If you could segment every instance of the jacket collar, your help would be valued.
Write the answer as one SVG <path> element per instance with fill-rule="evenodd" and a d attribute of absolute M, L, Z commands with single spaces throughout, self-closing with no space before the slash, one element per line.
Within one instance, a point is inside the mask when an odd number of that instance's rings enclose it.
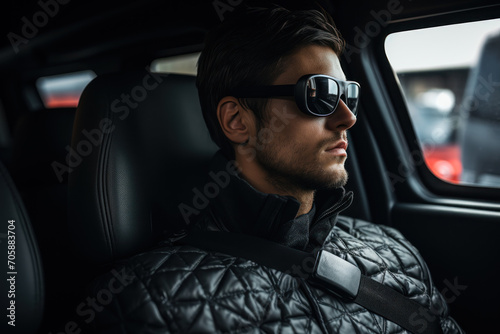
<path fill-rule="evenodd" d="M 223 230 L 238 233 L 244 233 L 268 239 L 295 248 L 303 249 L 321 246 L 335 224 L 338 213 L 348 207 L 352 201 L 352 191 L 346 194 L 344 188 L 317 192 L 313 210 L 309 213 L 295 218 L 301 204 L 294 197 L 262 193 L 254 188 L 235 172 L 234 161 L 228 161 L 219 150 L 214 157 L 211 164 L 209 175 L 215 184 L 218 180 L 219 192 L 212 197 L 203 217 L 193 225 L 199 228 L 213 230 Z"/>

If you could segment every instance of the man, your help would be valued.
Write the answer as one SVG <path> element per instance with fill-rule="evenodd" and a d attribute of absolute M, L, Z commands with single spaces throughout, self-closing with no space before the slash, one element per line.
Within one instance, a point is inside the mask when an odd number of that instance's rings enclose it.
<path fill-rule="evenodd" d="M 199 63 L 197 84 L 204 117 L 213 139 L 221 148 L 214 158 L 211 175 L 220 175 L 221 171 L 231 171 L 226 184 L 197 217 L 189 216 L 190 235 L 224 231 L 252 236 L 294 249 L 311 253 L 319 249 L 334 254 L 359 268 L 363 274 L 417 302 L 422 307 L 408 319 L 424 331 L 431 318 L 437 319 L 444 333 L 461 333 L 461 329 L 448 315 L 445 301 L 433 285 L 426 266 L 416 250 L 394 229 L 337 215 L 352 202 L 352 194 L 343 192 L 348 177 L 345 168 L 347 141 L 346 131 L 355 124 L 359 85 L 346 79 L 339 62 L 343 42 L 329 17 L 317 11 L 290 11 L 277 7 L 272 9 L 250 8 L 226 20 L 208 36 Z M 206 251 L 201 247 L 186 245 L 181 238 L 156 251 L 138 255 L 122 264 L 120 270 L 134 268 L 135 281 L 127 285 L 96 317 L 93 324 L 99 332 L 225 332 L 402 333 L 407 332 L 399 325 L 358 304 L 311 283 L 299 274 L 312 269 L 307 261 L 287 270 L 276 270 L 241 257 Z M 99 291 L 112 276 L 105 276 L 93 290 Z M 256 251 L 263 244 L 257 241 L 254 246 Z M 130 299 L 142 293 L 144 297 L 137 300 Z"/>

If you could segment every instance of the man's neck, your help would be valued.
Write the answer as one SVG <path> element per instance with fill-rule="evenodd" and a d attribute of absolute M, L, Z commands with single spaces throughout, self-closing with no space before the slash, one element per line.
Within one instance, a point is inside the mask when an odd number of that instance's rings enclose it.
<path fill-rule="evenodd" d="M 310 196 L 308 195 L 301 198 L 297 198 L 299 197 L 291 195 L 296 198 L 301 204 L 298 212 L 297 215 L 298 216 L 305 214 L 311 211 L 313 205 L 314 199 L 314 191 Z"/>
<path fill-rule="evenodd" d="M 239 163 L 239 167 L 241 168 L 241 176 L 253 187 L 259 191 L 264 193 L 281 195 L 282 196 L 292 196 L 300 202 L 300 207 L 297 213 L 297 216 L 307 213 L 311 210 L 313 205 L 315 192 L 312 190 L 305 190 L 287 181 L 275 176 L 270 175 L 261 169 L 249 168 Z"/>

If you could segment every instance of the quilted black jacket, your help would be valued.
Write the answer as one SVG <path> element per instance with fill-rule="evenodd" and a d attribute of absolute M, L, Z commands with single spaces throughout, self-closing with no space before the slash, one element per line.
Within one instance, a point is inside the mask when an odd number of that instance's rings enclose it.
<path fill-rule="evenodd" d="M 118 264 L 110 273 L 99 278 L 89 292 L 105 300 L 103 309 L 90 315 L 85 320 L 91 324 L 95 332 L 104 333 L 354 333 L 408 333 L 402 328 L 354 303 L 339 298 L 295 276 L 259 265 L 251 261 L 219 253 L 209 252 L 190 246 L 168 242 L 161 247 L 135 256 Z M 443 333 L 463 333 L 448 313 L 446 302 L 434 286 L 426 265 L 416 249 L 397 231 L 391 228 L 337 215 L 351 202 L 351 195 L 339 189 L 329 198 L 318 195 L 313 212 L 294 219 L 300 204 L 293 198 L 259 193 L 235 174 L 226 179 L 218 171 L 227 170 L 227 161 L 219 155 L 215 159 L 215 175 L 220 177 L 220 191 L 203 210 L 188 210 L 184 212 L 192 227 L 203 230 L 224 230 L 257 235 L 297 249 L 310 250 L 320 247 L 348 261 L 361 269 L 362 273 L 388 286 L 421 304 L 424 312 L 415 315 L 412 321 L 423 329 L 426 325 L 426 317 L 439 317 Z M 103 290 L 114 290 L 104 298 Z"/>

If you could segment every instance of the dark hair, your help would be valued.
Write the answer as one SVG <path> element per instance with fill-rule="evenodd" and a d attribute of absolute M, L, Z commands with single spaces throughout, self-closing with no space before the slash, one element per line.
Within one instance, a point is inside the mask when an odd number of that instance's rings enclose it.
<path fill-rule="evenodd" d="M 230 142 L 223 133 L 216 115 L 217 105 L 222 98 L 230 95 L 230 90 L 238 87 L 271 84 L 285 70 L 286 58 L 299 48 L 308 45 L 318 45 L 330 47 L 339 57 L 343 50 L 344 42 L 336 28 L 331 17 L 326 13 L 315 10 L 303 10 L 291 11 L 282 7 L 275 6 L 271 8 L 246 7 L 234 13 L 208 34 L 205 40 L 205 45 L 198 62 L 198 73 L 196 82 L 203 115 L 212 139 L 228 157 L 232 157 L 234 153 Z M 264 110 L 268 99 L 240 99 L 243 106 L 253 111 L 258 122 L 262 122 L 265 118 Z"/>

